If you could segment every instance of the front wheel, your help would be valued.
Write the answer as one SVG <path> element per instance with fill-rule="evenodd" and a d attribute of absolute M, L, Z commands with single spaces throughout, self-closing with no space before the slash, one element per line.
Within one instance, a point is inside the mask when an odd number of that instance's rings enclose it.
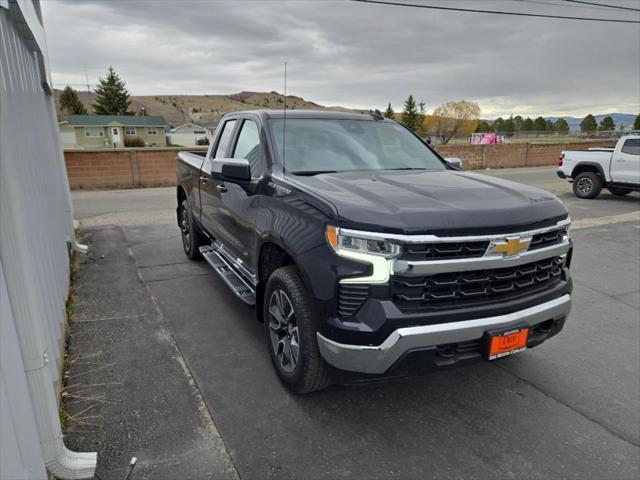
<path fill-rule="evenodd" d="M 318 321 L 312 307 L 311 299 L 295 267 L 288 265 L 275 271 L 268 280 L 264 296 L 263 311 L 266 339 L 272 362 L 279 377 L 289 390 L 301 394 L 317 391 L 327 387 L 330 383 L 328 368 L 319 352 L 316 335 L 318 328 Z"/>
<path fill-rule="evenodd" d="M 602 188 L 602 181 L 599 175 L 593 172 L 583 172 L 576 176 L 573 183 L 573 189 L 574 193 L 578 198 L 589 199 L 595 198 L 600 192 Z"/>
<path fill-rule="evenodd" d="M 632 189 L 620 187 L 612 187 L 611 185 L 608 189 L 611 194 L 618 196 L 623 196 L 627 195 L 632 192 Z"/>

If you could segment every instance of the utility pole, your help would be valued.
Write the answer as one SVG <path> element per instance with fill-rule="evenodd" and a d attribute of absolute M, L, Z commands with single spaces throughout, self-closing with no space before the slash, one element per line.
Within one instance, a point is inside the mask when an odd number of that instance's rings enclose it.
<path fill-rule="evenodd" d="M 145 107 L 143 106 L 141 106 L 142 113 L 143 119 L 143 128 L 144 140 L 145 148 L 148 144 L 147 139 L 146 119 L 145 117 Z"/>
<path fill-rule="evenodd" d="M 90 87 L 87 70 L 86 64 L 84 64 L 85 77 L 86 81 L 87 91 L 88 95 L 90 95 Z"/>

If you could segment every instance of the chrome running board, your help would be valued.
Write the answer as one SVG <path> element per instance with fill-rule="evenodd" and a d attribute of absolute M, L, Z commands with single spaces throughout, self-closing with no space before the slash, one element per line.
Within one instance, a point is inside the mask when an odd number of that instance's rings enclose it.
<path fill-rule="evenodd" d="M 200 247 L 199 250 L 205 260 L 230 288 L 236 296 L 249 305 L 253 306 L 256 302 L 256 297 L 253 277 L 239 260 L 232 260 L 228 253 L 224 249 L 223 245 L 215 241 L 213 245 Z"/>

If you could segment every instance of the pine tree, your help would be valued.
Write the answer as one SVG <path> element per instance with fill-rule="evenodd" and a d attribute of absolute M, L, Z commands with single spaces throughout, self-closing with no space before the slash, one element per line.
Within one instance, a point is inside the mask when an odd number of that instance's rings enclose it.
<path fill-rule="evenodd" d="M 95 113 L 99 115 L 133 115 L 128 109 L 131 103 L 125 82 L 116 74 L 112 67 L 109 67 L 107 75 L 104 79 L 100 77 L 99 84 L 95 91 L 96 95 L 96 99 L 93 105 Z"/>
<path fill-rule="evenodd" d="M 509 137 L 513 136 L 514 130 L 514 121 L 512 116 L 503 121 L 503 126 L 502 131 Z"/>
<path fill-rule="evenodd" d="M 523 124 L 524 120 L 522 116 L 518 115 L 514 117 L 513 116 L 513 121 L 514 131 L 517 132 L 521 131 L 522 129 Z"/>
<path fill-rule="evenodd" d="M 581 121 L 580 126 L 582 132 L 592 132 L 596 131 L 597 127 L 597 123 L 595 117 L 591 114 L 589 114 Z"/>
<path fill-rule="evenodd" d="M 475 130 L 476 133 L 484 133 L 491 132 L 492 128 L 490 124 L 486 121 L 482 120 L 478 122 L 478 123 Z"/>
<path fill-rule="evenodd" d="M 554 125 L 554 129 L 558 132 L 563 135 L 565 135 L 569 133 L 570 128 L 567 122 L 564 118 L 558 118 L 555 123 Z"/>
<path fill-rule="evenodd" d="M 497 117 L 499 118 L 495 119 L 492 125 L 493 132 L 498 133 L 503 133 L 504 131 L 504 126 L 505 120 L 501 117 Z"/>
<path fill-rule="evenodd" d="M 635 119 L 633 125 L 633 130 L 640 130 L 640 114 L 638 114 Z"/>
<path fill-rule="evenodd" d="M 73 89 L 69 86 L 66 86 L 61 95 L 59 100 L 60 108 L 66 112 L 71 115 L 85 115 L 88 113 L 86 109 L 80 100 L 78 96 L 77 91 Z"/>
<path fill-rule="evenodd" d="M 550 120 L 545 120 L 545 131 L 550 132 L 554 132 L 555 130 L 555 123 Z"/>
<path fill-rule="evenodd" d="M 607 116 L 602 119 L 598 128 L 599 131 L 611 131 L 615 130 L 615 123 L 612 117 L 611 116 Z"/>
<path fill-rule="evenodd" d="M 527 117 L 522 123 L 521 130 L 524 131 L 533 131 L 534 129 L 534 124 L 533 120 L 529 117 Z"/>
<path fill-rule="evenodd" d="M 395 117 L 395 113 L 392 107 L 390 101 L 388 105 L 388 106 L 384 113 L 384 117 L 391 119 L 394 119 Z"/>
<path fill-rule="evenodd" d="M 404 108 L 402 114 L 402 123 L 408 128 L 416 132 L 417 132 L 420 127 L 420 114 L 416 103 L 413 96 L 411 94 L 404 103 Z"/>
<path fill-rule="evenodd" d="M 423 99 L 422 98 L 418 106 L 419 107 L 418 112 L 419 117 L 418 124 L 418 128 L 416 132 L 420 135 L 423 135 L 424 124 L 426 115 L 426 105 Z"/>
<path fill-rule="evenodd" d="M 534 125 L 534 131 L 542 132 L 546 130 L 546 122 L 544 118 L 540 116 L 535 119 L 533 123 Z"/>

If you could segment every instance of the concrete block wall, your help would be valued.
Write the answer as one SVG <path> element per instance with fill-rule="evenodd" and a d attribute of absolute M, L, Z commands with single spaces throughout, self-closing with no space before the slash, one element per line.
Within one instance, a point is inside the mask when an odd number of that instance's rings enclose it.
<path fill-rule="evenodd" d="M 175 160 L 180 148 L 128 148 L 111 150 L 65 150 L 65 159 L 70 186 L 74 189 L 118 188 L 150 187 L 174 185 L 176 180 L 175 167 Z M 465 170 L 472 170 L 536 166 L 554 166 L 561 150 L 583 150 L 593 147 L 615 147 L 616 139 L 558 144 L 535 144 L 521 143 L 494 145 L 436 145 L 436 149 L 443 157 L 457 157 L 462 159 Z M 206 152 L 206 148 L 189 148 L 190 151 Z"/>

